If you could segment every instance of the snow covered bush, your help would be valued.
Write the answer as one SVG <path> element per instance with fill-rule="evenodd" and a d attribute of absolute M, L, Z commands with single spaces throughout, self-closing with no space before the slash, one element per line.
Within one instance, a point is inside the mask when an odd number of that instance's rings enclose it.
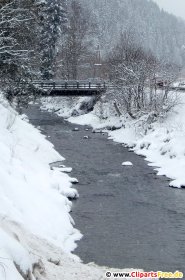
<path fill-rule="evenodd" d="M 120 39 L 114 48 L 107 56 L 105 63 L 107 65 L 106 69 L 106 73 L 109 78 L 110 82 L 113 86 L 114 89 L 107 93 L 107 100 L 114 100 L 115 108 L 119 116 L 120 114 L 126 112 L 131 117 L 137 119 L 143 114 L 147 114 L 150 113 L 150 119 L 153 113 L 153 117 L 164 114 L 172 109 L 177 103 L 177 98 L 172 98 L 169 94 L 170 87 L 177 77 L 179 72 L 179 67 L 176 65 L 164 62 L 160 62 L 154 55 L 140 46 L 131 32 L 126 31 L 120 34 Z M 165 86 L 159 87 L 157 78 L 159 77 Z"/>

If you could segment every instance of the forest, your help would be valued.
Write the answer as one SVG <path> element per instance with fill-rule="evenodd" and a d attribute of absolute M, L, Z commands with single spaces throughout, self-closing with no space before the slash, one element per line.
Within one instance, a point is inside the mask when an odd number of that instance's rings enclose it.
<path fill-rule="evenodd" d="M 130 116 L 134 117 L 135 112 L 139 112 L 148 108 L 153 109 L 158 112 L 164 109 L 168 111 L 172 104 L 166 104 L 170 85 L 178 76 L 179 72 L 184 65 L 185 59 L 185 25 L 184 21 L 160 9 L 154 2 L 146 0 L 104 0 L 98 1 L 78 0 L 43 0 L 39 1 L 31 0 L 2 0 L 0 6 L 0 24 L 1 28 L 0 47 L 0 54 L 1 90 L 11 103 L 16 99 L 17 103 L 27 103 L 30 98 L 38 93 L 32 85 L 32 80 L 50 80 L 55 79 L 64 80 L 101 79 L 116 86 L 115 90 L 106 96 L 111 99 L 113 98 L 126 109 Z M 164 91 L 160 98 L 157 95 L 156 85 L 158 80 L 164 81 L 166 86 Z"/>

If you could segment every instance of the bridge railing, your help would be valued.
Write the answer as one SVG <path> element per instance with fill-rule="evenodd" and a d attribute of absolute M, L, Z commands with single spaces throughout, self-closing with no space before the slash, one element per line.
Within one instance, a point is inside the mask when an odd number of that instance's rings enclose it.
<path fill-rule="evenodd" d="M 105 87 L 107 87 L 105 82 L 101 82 L 97 83 L 96 82 L 92 82 L 76 81 L 77 82 L 64 81 L 60 82 L 60 81 L 39 81 L 34 81 L 33 84 L 37 87 L 43 89 L 56 89 L 61 90 L 59 89 L 66 90 L 87 90 L 94 90 L 92 89 L 98 90 L 102 90 L 107 88 Z"/>

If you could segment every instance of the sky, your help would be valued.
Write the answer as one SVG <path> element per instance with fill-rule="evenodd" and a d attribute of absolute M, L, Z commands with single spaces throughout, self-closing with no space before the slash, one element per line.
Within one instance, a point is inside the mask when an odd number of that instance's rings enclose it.
<path fill-rule="evenodd" d="M 183 18 L 185 21 L 185 0 L 152 0 L 155 2 L 162 8 L 170 13 L 172 13 Z"/>

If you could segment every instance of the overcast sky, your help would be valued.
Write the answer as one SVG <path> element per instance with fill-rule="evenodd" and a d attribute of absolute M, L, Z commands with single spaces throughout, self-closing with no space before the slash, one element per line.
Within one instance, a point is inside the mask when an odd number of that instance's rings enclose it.
<path fill-rule="evenodd" d="M 185 0 L 152 0 L 157 3 L 158 3 L 159 6 L 165 10 L 176 15 L 176 16 L 180 16 L 181 17 L 185 20 Z"/>

